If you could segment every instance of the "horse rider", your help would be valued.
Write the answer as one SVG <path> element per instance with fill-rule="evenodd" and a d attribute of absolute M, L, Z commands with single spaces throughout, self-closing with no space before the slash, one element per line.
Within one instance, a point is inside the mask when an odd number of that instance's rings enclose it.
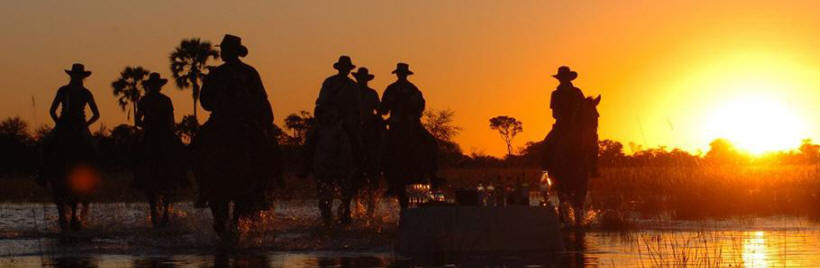
<path fill-rule="evenodd" d="M 92 93 L 84 85 L 84 79 L 90 76 L 91 72 L 86 70 L 83 64 L 75 63 L 70 70 L 64 70 L 71 77 L 68 85 L 63 86 L 58 89 L 50 108 L 50 115 L 55 124 L 54 135 L 47 140 L 45 146 L 44 167 L 38 179 L 38 183 L 44 186 L 51 182 L 54 201 L 58 209 L 59 224 L 62 231 L 67 232 L 70 228 L 76 230 L 82 227 L 81 220 L 77 218 L 77 203 L 82 202 L 84 206 L 83 215 L 87 208 L 87 197 L 94 189 L 96 183 L 99 178 L 94 167 L 98 159 L 98 149 L 88 128 L 101 117 Z M 91 108 L 92 116 L 86 120 L 85 107 Z M 66 209 L 70 209 L 70 226 L 67 213 Z M 60 115 L 56 114 L 60 107 Z"/>
<path fill-rule="evenodd" d="M 146 90 L 146 94 L 139 100 L 135 117 L 137 125 L 142 127 L 143 131 L 142 145 L 140 148 L 141 164 L 145 165 L 140 168 L 142 172 L 155 173 L 151 175 L 141 174 L 147 176 L 159 176 L 162 178 L 154 178 L 140 177 L 135 181 L 137 188 L 154 187 L 163 187 L 179 188 L 185 181 L 186 166 L 184 159 L 184 146 L 174 132 L 175 125 L 173 104 L 170 98 L 161 92 L 162 86 L 166 84 L 168 80 L 160 77 L 160 73 L 151 73 L 148 79 L 141 83 Z M 145 185 L 148 181 L 160 181 L 167 185 Z M 172 192 L 178 189 L 162 189 Z"/>
<path fill-rule="evenodd" d="M 64 70 L 70 77 L 70 83 L 59 88 L 50 108 L 50 115 L 55 124 L 55 132 L 59 145 L 69 145 L 64 143 L 78 143 L 80 151 L 62 152 L 67 154 L 70 153 L 75 158 L 80 157 L 84 160 L 91 160 L 96 157 L 97 151 L 96 145 L 93 141 L 88 127 L 100 118 L 100 114 L 92 93 L 88 89 L 84 87 L 84 79 L 91 75 L 91 71 L 86 71 L 83 64 L 74 63 L 71 70 Z M 87 105 L 90 109 L 93 115 L 86 121 L 85 108 Z M 79 138 L 82 140 L 67 140 L 68 137 L 75 138 Z M 58 107 L 62 107 L 61 108 L 59 117 L 57 114 Z"/>
<path fill-rule="evenodd" d="M 555 167 L 557 161 L 559 161 L 559 146 L 563 146 L 562 143 L 563 139 L 571 130 L 574 119 L 585 98 L 583 92 L 572 84 L 572 81 L 578 77 L 577 72 L 573 71 L 567 66 L 561 66 L 553 77 L 559 81 L 559 85 L 551 94 L 550 106 L 555 123 L 545 139 L 546 152 L 543 167 L 546 171 Z"/>
<path fill-rule="evenodd" d="M 257 185 L 255 195 L 247 198 L 255 201 L 256 209 L 263 210 L 272 205 L 266 196 L 273 186 L 273 178 L 277 170 L 276 165 L 271 165 L 274 161 L 276 146 L 273 135 L 273 114 L 265 88 L 257 71 L 251 66 L 242 62 L 239 58 L 247 56 L 248 50 L 241 42 L 241 38 L 237 36 L 226 34 L 220 44 L 220 54 L 223 64 L 211 69 L 204 81 L 200 96 L 200 101 L 203 108 L 211 112 L 210 117 L 204 125 L 199 136 L 206 135 L 210 132 L 221 128 L 238 130 L 244 136 L 232 138 L 247 138 L 254 145 L 249 153 L 253 160 L 251 164 Z M 220 190 L 211 188 L 205 183 L 200 183 L 200 196 L 197 204 L 201 207 L 211 192 Z M 230 137 L 213 137 L 221 139 Z"/>
<path fill-rule="evenodd" d="M 316 102 L 314 111 L 317 121 L 322 121 L 322 117 L 323 110 L 330 109 L 337 109 L 333 112 L 338 114 L 341 118 L 343 125 L 342 125 L 350 140 L 353 152 L 354 162 L 358 167 L 361 160 L 360 154 L 361 143 L 360 126 L 362 117 L 360 105 L 361 98 L 357 84 L 349 77 L 350 72 L 356 67 L 352 62 L 350 57 L 344 55 L 339 57 L 337 62 L 333 64 L 333 68 L 337 70 L 336 74 L 325 79 L 322 85 Z M 308 133 L 303 149 L 303 161 L 302 166 L 297 173 L 298 177 L 306 177 L 310 170 L 316 145 L 317 132 L 322 130 L 314 126 Z"/>
<path fill-rule="evenodd" d="M 377 91 L 369 87 L 368 82 L 374 79 L 374 75 L 370 74 L 368 69 L 364 67 L 360 67 L 357 71 L 352 74 L 357 83 L 361 99 L 360 105 L 362 118 L 361 119 L 362 151 L 362 167 L 360 171 L 361 179 L 356 181 L 357 187 L 365 187 L 368 195 L 368 202 L 372 201 L 373 195 L 378 186 L 378 179 L 380 171 L 380 149 L 382 140 L 382 136 L 385 128 L 383 120 L 378 111 L 380 100 Z M 368 208 L 368 215 L 372 215 L 373 204 L 369 204 Z"/>
<path fill-rule="evenodd" d="M 407 63 L 398 63 L 393 73 L 397 76 L 397 80 L 385 89 L 379 108 L 380 115 L 390 115 L 387 120 L 388 130 L 384 147 L 383 161 L 386 166 L 394 165 L 407 166 L 408 155 L 397 155 L 404 151 L 409 151 L 414 145 L 418 148 L 425 145 L 427 141 L 435 141 L 431 134 L 420 124 L 426 103 L 422 93 L 415 85 L 408 80 L 408 76 L 413 74 Z M 399 194 L 401 203 L 405 185 L 417 181 L 391 181 L 388 193 L 393 194 Z M 411 180 L 420 178 L 410 178 Z"/>

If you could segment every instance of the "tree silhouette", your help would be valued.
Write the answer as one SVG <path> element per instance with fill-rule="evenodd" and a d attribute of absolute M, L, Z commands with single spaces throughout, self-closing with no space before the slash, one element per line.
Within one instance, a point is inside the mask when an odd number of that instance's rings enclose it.
<path fill-rule="evenodd" d="M 16 172 L 25 170 L 31 167 L 34 161 L 33 152 L 30 148 L 32 143 L 32 139 L 29 133 L 28 124 L 19 117 L 10 117 L 0 122 L 0 177 L 11 172 Z"/>
<path fill-rule="evenodd" d="M 184 90 L 189 87 L 192 89 L 193 109 L 194 118 L 197 118 L 197 105 L 202 81 L 207 73 L 203 72 L 209 67 L 206 65 L 209 58 L 219 58 L 219 52 L 215 50 L 211 43 L 207 41 L 202 41 L 198 38 L 183 39 L 170 55 L 171 70 L 177 86 L 180 90 Z"/>
<path fill-rule="evenodd" d="M 294 144 L 302 144 L 306 139 L 307 134 L 309 130 L 314 126 L 315 120 L 313 116 L 309 112 L 305 111 L 301 111 L 297 114 L 295 113 L 288 115 L 285 119 L 285 126 L 287 129 L 292 131 L 292 139 Z"/>
<path fill-rule="evenodd" d="M 614 165 L 625 158 L 625 155 L 623 151 L 623 145 L 619 142 L 607 139 L 598 141 L 599 151 L 599 164 L 603 166 L 610 166 Z"/>
<path fill-rule="evenodd" d="M 455 112 L 449 109 L 437 110 L 428 109 L 423 113 L 422 124 L 431 134 L 437 140 L 439 161 L 442 165 L 452 165 L 457 163 L 465 157 L 459 145 L 452 139 L 461 132 L 461 127 L 454 125 L 454 118 Z"/>
<path fill-rule="evenodd" d="M 140 66 L 128 66 L 120 73 L 120 77 L 110 84 L 112 85 L 114 97 L 118 97 L 117 102 L 120 107 L 124 112 L 129 104 L 132 106 L 132 113 L 127 114 L 129 119 L 133 116 L 134 126 L 136 126 L 136 105 L 141 97 L 142 95 L 140 89 L 142 82 L 150 72 L 142 67 Z"/>
<path fill-rule="evenodd" d="M 0 122 L 0 136 L 7 137 L 23 142 L 24 141 L 29 141 L 30 137 L 28 126 L 28 124 L 18 116 L 10 117 Z"/>
<path fill-rule="evenodd" d="M 497 116 L 490 119 L 490 129 L 497 130 L 500 135 L 504 141 L 507 147 L 508 156 L 512 156 L 512 141 L 515 136 L 523 131 L 523 127 L 521 122 L 516 119 L 512 117 L 501 115 L 503 116 Z"/>
<path fill-rule="evenodd" d="M 449 109 L 435 111 L 435 110 L 428 109 L 424 113 L 422 121 L 423 126 L 438 140 L 443 141 L 452 142 L 453 137 L 459 134 L 461 128 L 453 124 L 455 112 Z"/>

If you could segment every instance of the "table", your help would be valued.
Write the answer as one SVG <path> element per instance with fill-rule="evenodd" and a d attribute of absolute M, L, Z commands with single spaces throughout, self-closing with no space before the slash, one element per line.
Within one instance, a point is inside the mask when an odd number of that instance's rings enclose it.
<path fill-rule="evenodd" d="M 559 222 L 554 210 L 546 207 L 513 206 L 503 207 L 480 207 L 453 206 L 449 207 L 423 207 L 406 209 L 400 214 L 399 229 L 395 247 L 399 253 L 420 254 L 438 252 L 522 252 L 527 251 L 558 252 L 564 249 Z"/>

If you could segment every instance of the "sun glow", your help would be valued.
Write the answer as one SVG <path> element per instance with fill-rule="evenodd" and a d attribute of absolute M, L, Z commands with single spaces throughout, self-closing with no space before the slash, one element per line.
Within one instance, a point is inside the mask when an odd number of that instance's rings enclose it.
<path fill-rule="evenodd" d="M 729 100 L 710 112 L 706 121 L 705 130 L 710 137 L 727 139 L 739 149 L 754 154 L 761 154 L 767 152 L 797 148 L 800 143 L 801 139 L 805 138 L 805 121 L 788 104 L 772 96 L 758 95 L 748 95 Z"/>

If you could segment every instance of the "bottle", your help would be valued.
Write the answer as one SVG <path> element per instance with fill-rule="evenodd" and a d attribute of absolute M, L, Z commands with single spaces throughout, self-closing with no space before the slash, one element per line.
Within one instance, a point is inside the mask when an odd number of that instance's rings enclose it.
<path fill-rule="evenodd" d="M 495 207 L 496 205 L 496 190 L 494 186 L 490 183 L 486 188 L 486 196 L 485 200 L 486 206 Z"/>
<path fill-rule="evenodd" d="M 483 184 L 484 183 L 479 183 L 477 189 L 477 195 L 478 201 L 477 199 L 478 206 L 485 206 L 486 204 L 486 190 Z"/>

